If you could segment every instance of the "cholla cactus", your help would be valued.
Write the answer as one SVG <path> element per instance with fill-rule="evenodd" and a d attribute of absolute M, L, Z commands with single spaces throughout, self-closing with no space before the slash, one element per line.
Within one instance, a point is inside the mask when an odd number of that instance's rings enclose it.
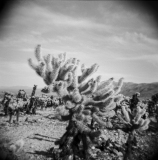
<path fill-rule="evenodd" d="M 30 66 L 35 70 L 38 75 L 42 77 L 47 86 L 41 90 L 45 93 L 55 92 L 62 98 L 65 103 L 65 105 L 57 109 L 57 117 L 64 121 L 69 120 L 69 124 L 66 130 L 66 132 L 62 137 L 59 142 L 59 149 L 61 149 L 60 156 L 61 159 L 66 159 L 66 154 L 68 157 L 72 157 L 76 156 L 78 152 L 80 152 L 79 146 L 80 140 L 83 144 L 82 149 L 85 154 L 85 158 L 92 157 L 90 147 L 93 143 L 94 139 L 102 133 L 99 131 L 94 131 L 89 122 L 93 121 L 97 122 L 100 126 L 105 127 L 110 127 L 109 123 L 102 121 L 103 117 L 113 117 L 115 114 L 114 108 L 116 107 L 116 103 L 122 99 L 123 95 L 119 94 L 120 91 L 123 84 L 123 78 L 119 79 L 117 86 L 114 86 L 113 81 L 113 77 L 105 81 L 101 81 L 101 76 L 88 80 L 89 75 L 90 76 L 98 70 L 99 66 L 95 64 L 86 69 L 84 64 L 80 65 L 80 61 L 75 58 L 71 58 L 66 60 L 66 54 L 61 54 L 56 58 L 53 56 L 48 55 L 43 57 L 41 53 L 41 47 L 42 46 L 38 45 L 35 50 L 35 56 L 39 64 L 35 64 L 30 58 L 28 61 Z M 81 75 L 78 75 L 78 70 L 81 66 Z"/>
<path fill-rule="evenodd" d="M 24 99 L 22 100 L 27 99 L 27 95 L 25 91 L 20 89 L 16 97 L 19 98 Z"/>
<path fill-rule="evenodd" d="M 118 115 L 121 120 L 129 127 L 130 131 L 135 131 L 139 130 L 140 131 L 148 129 L 150 121 L 150 120 L 147 116 L 144 120 L 144 118 L 142 118 L 146 113 L 146 105 L 145 105 L 141 103 L 140 103 L 136 106 L 138 107 L 134 109 L 132 113 L 130 109 L 126 104 L 125 106 L 125 104 L 121 106 L 122 112 L 123 113 Z"/>
<path fill-rule="evenodd" d="M 1 92 L 5 94 L 4 95 L 2 102 L 1 100 L 2 105 L 4 100 L 5 102 L 6 98 L 7 100 L 11 98 L 11 96 L 12 98 L 14 94 L 10 92 L 6 91 Z"/>
<path fill-rule="evenodd" d="M 124 157 L 124 160 L 126 160 L 130 159 L 131 154 L 132 150 L 132 142 L 136 139 L 135 134 L 136 136 L 136 131 L 142 131 L 147 130 L 149 126 L 150 120 L 146 115 L 146 105 L 142 103 L 138 103 L 136 108 L 132 111 L 130 109 L 126 104 L 124 104 L 121 106 L 122 114 L 119 113 L 118 116 L 121 120 L 122 122 L 126 124 L 128 128 L 129 136 L 127 143 L 128 145 L 126 153 Z"/>
<path fill-rule="evenodd" d="M 37 90 L 37 85 L 34 85 L 33 89 L 32 90 L 31 97 L 34 96 L 35 96 L 36 88 Z"/>

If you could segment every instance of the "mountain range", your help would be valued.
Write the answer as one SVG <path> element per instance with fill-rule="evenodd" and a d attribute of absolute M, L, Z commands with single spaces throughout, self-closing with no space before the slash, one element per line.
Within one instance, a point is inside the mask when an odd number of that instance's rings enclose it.
<path fill-rule="evenodd" d="M 130 96 L 131 97 L 135 92 L 139 92 L 140 94 L 140 98 L 143 99 L 148 99 L 154 94 L 158 93 L 158 82 L 150 83 L 139 83 L 139 84 L 131 82 L 124 82 L 124 84 L 123 85 L 120 93 L 126 96 Z M 3 97 L 3 93 L 1 92 L 6 91 L 8 91 L 14 93 L 12 94 L 17 94 L 20 89 L 21 89 L 25 90 L 28 95 L 31 95 L 32 89 L 34 87 L 22 86 L 0 86 L 0 97 Z M 43 88 L 38 88 L 37 86 L 36 95 L 40 95 L 42 94 L 41 89 Z"/>
<path fill-rule="evenodd" d="M 135 92 L 139 92 L 140 94 L 140 98 L 143 99 L 147 99 L 151 98 L 151 96 L 157 93 L 158 93 L 158 82 L 150 83 L 138 83 L 140 84 L 129 82 L 125 82 L 122 87 L 121 92 L 124 95 L 129 96 L 131 97 Z"/>

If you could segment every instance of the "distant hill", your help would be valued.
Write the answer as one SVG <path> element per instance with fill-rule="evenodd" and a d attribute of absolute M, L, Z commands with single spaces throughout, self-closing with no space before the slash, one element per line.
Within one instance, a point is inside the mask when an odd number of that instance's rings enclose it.
<path fill-rule="evenodd" d="M 29 97 L 29 95 L 31 95 L 33 87 L 23 86 L 9 86 L 11 87 L 4 86 L 0 86 L 0 98 L 2 98 L 4 94 L 3 91 L 7 91 L 13 93 L 14 95 L 18 95 L 17 94 L 20 89 L 25 90 L 25 91 Z M 43 93 L 41 91 L 42 88 L 38 88 L 37 86 L 36 93 L 34 94 L 41 96 Z M 57 96 L 55 93 L 52 95 Z"/>
<path fill-rule="evenodd" d="M 152 95 L 158 93 L 158 82 L 150 83 L 142 83 L 138 84 L 130 82 L 125 82 L 123 85 L 122 90 L 121 88 L 121 93 L 124 95 L 129 96 L 131 97 L 135 92 L 139 92 L 140 94 L 140 98 L 145 99 L 151 98 Z"/>
<path fill-rule="evenodd" d="M 129 96 L 131 97 L 135 92 L 139 92 L 141 95 L 141 97 L 139 98 L 146 99 L 147 99 L 151 97 L 151 95 L 158 93 L 158 82 L 152 83 L 140 83 L 138 84 L 130 82 L 124 82 L 121 92 L 124 95 Z M 3 97 L 3 95 L 2 91 L 8 91 L 14 93 L 12 94 L 17 94 L 20 89 L 24 89 L 28 95 L 31 95 L 32 89 L 34 87 L 20 86 L 7 87 L 5 86 L 0 86 L 0 97 Z M 40 95 L 42 94 L 41 90 L 42 89 L 37 87 L 36 94 L 36 95 Z"/>

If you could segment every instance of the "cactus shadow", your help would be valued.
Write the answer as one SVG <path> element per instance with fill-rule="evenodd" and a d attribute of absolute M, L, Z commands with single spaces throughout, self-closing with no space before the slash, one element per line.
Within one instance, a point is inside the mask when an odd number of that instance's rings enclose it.
<path fill-rule="evenodd" d="M 36 139 L 42 141 L 54 142 L 58 139 L 56 138 L 50 137 L 43 135 L 36 133 L 38 134 L 34 134 L 34 137 L 30 137 L 29 139 Z"/>
<path fill-rule="evenodd" d="M 36 133 L 38 134 L 34 134 L 34 135 L 44 137 L 46 138 L 57 139 L 57 138 L 47 136 L 40 134 Z"/>
<path fill-rule="evenodd" d="M 55 119 L 55 116 L 51 114 L 43 117 L 46 118 L 53 120 L 51 119 Z"/>
<path fill-rule="evenodd" d="M 46 157 L 47 158 L 52 158 L 52 153 L 51 153 L 48 151 L 34 151 L 34 153 L 30 152 L 27 152 L 27 153 L 35 155 L 41 155 Z"/>
<path fill-rule="evenodd" d="M 30 138 L 28 139 L 35 139 L 41 141 L 42 141 L 55 142 L 55 140 L 49 140 L 45 138 L 36 137 Z"/>
<path fill-rule="evenodd" d="M 2 113 L 0 113 L 0 117 L 6 117 L 6 115 Z"/>

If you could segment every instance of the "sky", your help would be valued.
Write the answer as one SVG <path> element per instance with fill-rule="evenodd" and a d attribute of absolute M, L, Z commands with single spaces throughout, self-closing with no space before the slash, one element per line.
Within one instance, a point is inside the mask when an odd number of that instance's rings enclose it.
<path fill-rule="evenodd" d="M 143 83 L 147 83 L 158 82 L 158 25 L 157 20 L 153 12 L 144 5 L 135 3 L 131 1 L 58 1 L 48 0 L 44 1 L 38 0 L 18 0 L 12 5 L 9 8 L 1 18 L 0 23 L 0 86 L 28 86 L 32 87 L 35 83 L 40 87 L 46 86 L 41 77 L 38 76 L 29 66 L 27 61 L 29 57 L 36 61 L 34 54 L 35 47 L 39 44 L 41 44 L 43 55 L 50 54 L 56 56 L 60 53 L 66 52 L 68 58 L 74 57 L 78 59 L 88 67 L 95 63 L 99 64 L 99 69 L 95 75 L 101 75 L 103 80 L 104 80 L 114 77 L 116 81 L 123 76 L 126 82 Z"/>

